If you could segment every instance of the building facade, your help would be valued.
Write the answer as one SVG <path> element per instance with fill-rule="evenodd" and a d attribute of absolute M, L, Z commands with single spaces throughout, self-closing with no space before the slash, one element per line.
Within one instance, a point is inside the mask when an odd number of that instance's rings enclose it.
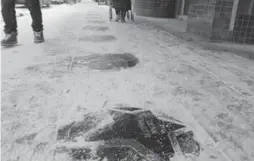
<path fill-rule="evenodd" d="M 193 33 L 204 37 L 211 41 L 227 41 L 235 43 L 254 44 L 254 0 L 134 0 L 134 7 L 136 14 L 142 16 L 172 18 L 176 18 L 181 19 L 186 21 L 187 25 L 187 32 Z"/>
<path fill-rule="evenodd" d="M 189 32 L 201 35 L 207 38 L 212 41 L 228 41 L 236 43 L 254 44 L 254 0 L 190 0 L 190 3 L 188 11 L 187 30 Z"/>
<path fill-rule="evenodd" d="M 169 18 L 174 18 L 175 16 L 176 4 L 176 0 L 133 0 L 134 2 L 134 9 L 136 14 L 142 16 L 152 17 Z"/>

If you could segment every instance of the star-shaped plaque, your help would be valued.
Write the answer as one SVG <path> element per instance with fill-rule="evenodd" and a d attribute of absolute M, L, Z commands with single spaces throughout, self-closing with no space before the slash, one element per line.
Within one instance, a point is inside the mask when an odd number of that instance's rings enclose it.
<path fill-rule="evenodd" d="M 141 161 L 145 160 L 154 161 L 167 161 L 177 153 L 183 154 L 181 147 L 184 140 L 180 138 L 192 138 L 194 133 L 190 133 L 189 137 L 186 136 L 185 127 L 181 122 L 176 120 L 173 118 L 165 118 L 156 117 L 151 111 L 133 107 L 116 107 L 108 111 L 113 120 L 113 122 L 99 127 L 95 126 L 96 118 L 95 121 L 83 121 L 80 123 L 73 123 L 60 129 L 59 130 L 59 140 L 64 140 L 69 141 L 79 135 L 87 136 L 84 139 L 84 145 L 93 144 L 98 145 L 96 152 L 96 156 L 100 158 L 99 160 L 106 158 L 111 161 L 115 161 L 115 160 L 132 158 L 133 161 Z M 74 146 L 75 148 L 69 147 L 71 155 L 77 159 L 90 158 L 87 156 L 92 156 L 91 154 L 87 154 L 89 150 L 85 150 L 83 154 L 84 149 L 90 149 L 82 147 Z M 67 138 L 62 136 L 64 134 L 68 134 Z M 72 129 L 71 127 L 79 128 L 79 130 Z M 179 145 L 178 139 L 181 141 Z M 86 132 L 86 135 L 81 134 Z M 88 118 L 92 118 L 90 115 Z M 82 156 L 82 154 L 86 155 Z"/>

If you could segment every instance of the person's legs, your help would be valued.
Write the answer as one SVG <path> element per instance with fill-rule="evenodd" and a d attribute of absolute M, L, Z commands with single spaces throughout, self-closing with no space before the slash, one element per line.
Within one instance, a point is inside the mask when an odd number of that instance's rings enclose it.
<path fill-rule="evenodd" d="M 15 0 L 3 0 L 1 1 L 2 9 L 2 16 L 5 23 L 4 30 L 4 31 L 6 34 L 10 34 L 12 32 L 17 32 L 17 24 L 16 19 L 15 4 Z"/>
<path fill-rule="evenodd" d="M 42 12 L 41 13 L 40 1 L 38 0 L 26 0 L 26 3 L 28 8 L 30 12 L 30 14 L 32 18 L 32 28 L 34 32 L 34 42 L 37 43 L 44 42 L 43 29 Z"/>
<path fill-rule="evenodd" d="M 5 34 L 6 34 L 5 38 L 1 41 L 1 44 L 5 46 L 6 45 L 12 45 L 17 43 L 17 24 L 16 19 L 15 4 L 15 0 L 3 0 L 1 1 L 2 9 L 2 16 L 5 24 L 4 29 Z"/>
<path fill-rule="evenodd" d="M 116 15 L 119 15 L 120 11 L 120 9 L 116 8 L 115 11 Z"/>
<path fill-rule="evenodd" d="M 120 19 L 120 9 L 116 8 L 115 7 L 115 12 L 117 17 L 116 17 L 115 21 L 118 22 Z"/>
<path fill-rule="evenodd" d="M 121 21 L 124 22 L 125 22 L 125 19 L 127 10 L 125 9 L 121 9 Z"/>

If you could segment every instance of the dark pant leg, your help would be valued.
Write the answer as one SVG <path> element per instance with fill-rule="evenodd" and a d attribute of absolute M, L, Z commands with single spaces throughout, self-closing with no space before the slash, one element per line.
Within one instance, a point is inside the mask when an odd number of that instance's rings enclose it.
<path fill-rule="evenodd" d="M 31 17 L 32 17 L 32 27 L 35 32 L 38 32 L 43 31 L 42 16 L 40 4 L 40 1 L 38 0 L 26 0 L 28 9 L 29 9 Z"/>
<path fill-rule="evenodd" d="M 1 0 L 2 10 L 2 16 L 5 24 L 4 29 L 4 31 L 6 34 L 10 34 L 12 32 L 17 32 L 17 23 L 16 19 L 15 4 L 15 0 Z"/>
<path fill-rule="evenodd" d="M 125 9 L 121 9 L 121 16 L 124 21 L 125 19 L 125 18 L 127 10 Z"/>
<path fill-rule="evenodd" d="M 116 15 L 119 15 L 120 11 L 120 9 L 116 8 L 115 7 L 115 11 Z"/>

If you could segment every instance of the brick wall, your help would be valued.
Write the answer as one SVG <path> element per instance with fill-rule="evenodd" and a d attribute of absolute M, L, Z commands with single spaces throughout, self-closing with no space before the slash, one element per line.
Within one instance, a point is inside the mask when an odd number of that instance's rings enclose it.
<path fill-rule="evenodd" d="M 175 4 L 177 0 L 135 0 L 134 3 L 135 13 L 140 16 L 155 17 L 175 18 Z"/>
<path fill-rule="evenodd" d="M 235 26 L 233 32 L 232 41 L 236 43 L 249 44 L 254 44 L 254 15 L 237 15 L 235 23 Z"/>
<path fill-rule="evenodd" d="M 212 31 L 211 40 L 220 41 L 226 40 L 227 41 L 231 40 L 232 34 L 229 30 L 230 21 L 231 19 L 233 6 L 234 0 L 217 0 L 215 8 L 213 23 L 213 27 Z"/>
<path fill-rule="evenodd" d="M 189 10 L 188 15 L 187 28 L 187 32 L 195 33 L 196 34 L 201 35 L 209 39 L 210 39 L 211 35 L 212 35 L 213 23 L 215 9 L 215 5 L 214 1 L 216 0 L 190 0 Z"/>
<path fill-rule="evenodd" d="M 210 40 L 215 41 L 230 40 L 232 36 L 232 35 L 229 31 L 229 27 L 232 11 L 233 4 L 234 0 L 191 0 L 190 3 L 190 7 L 188 16 L 188 20 L 187 31 L 190 32 L 198 34 L 205 37 Z"/>
<path fill-rule="evenodd" d="M 212 41 L 228 41 L 236 43 L 254 44 L 254 4 L 253 0 L 240 0 L 239 3 L 233 32 L 229 30 L 234 0 L 191 0 L 188 17 L 187 31 L 193 33 L 203 36 Z"/>
<path fill-rule="evenodd" d="M 237 13 L 235 24 L 232 36 L 232 41 L 236 43 L 253 44 L 254 44 L 254 2 L 251 1 L 253 0 L 247 0 L 243 1 L 240 1 L 239 4 L 238 8 Z"/>

